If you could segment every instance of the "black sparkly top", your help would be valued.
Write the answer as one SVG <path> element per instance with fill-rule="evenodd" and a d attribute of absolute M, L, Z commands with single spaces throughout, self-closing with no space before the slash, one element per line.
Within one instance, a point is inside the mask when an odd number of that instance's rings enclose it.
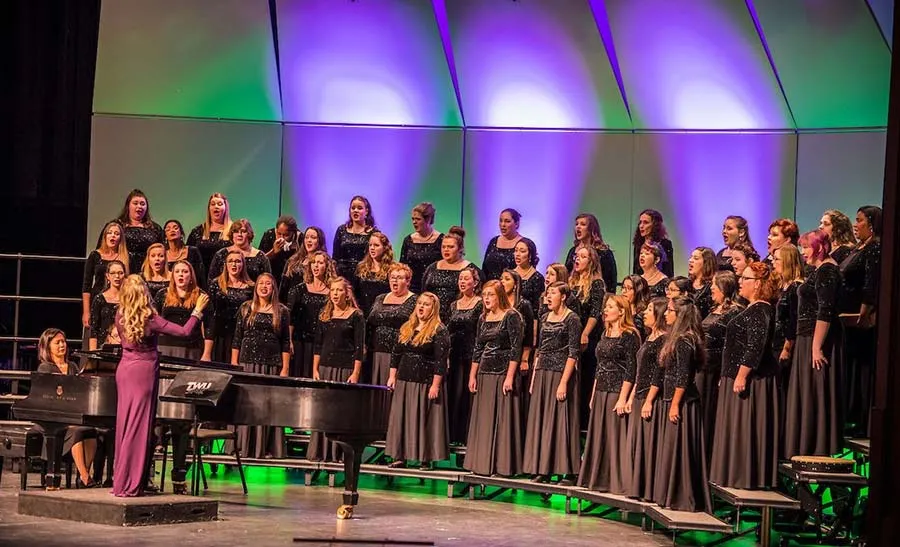
<path fill-rule="evenodd" d="M 533 308 L 527 300 L 522 299 L 516 307 L 522 318 L 523 328 L 523 348 L 535 348 L 535 320 Z"/>
<path fill-rule="evenodd" d="M 433 243 L 418 243 L 414 242 L 411 235 L 407 235 L 403 240 L 401 250 L 399 262 L 408 265 L 412 271 L 412 276 L 410 284 L 410 290 L 417 294 L 421 292 L 422 282 L 425 271 L 429 265 L 438 261 L 442 258 L 441 250 L 444 234 L 440 234 Z"/>
<path fill-rule="evenodd" d="M 737 306 L 732 306 L 730 309 L 723 313 L 712 312 L 703 319 L 702 325 L 705 337 L 706 358 L 705 362 L 702 366 L 702 370 L 713 371 L 717 371 L 721 369 L 722 363 L 722 356 L 725 343 L 726 330 L 729 323 L 743 309 Z"/>
<path fill-rule="evenodd" d="M 637 330 L 642 344 L 644 340 L 645 340 L 649 333 L 645 329 L 643 314 L 639 312 L 633 315 L 633 321 L 634 325 Z"/>
<path fill-rule="evenodd" d="M 259 251 L 255 256 L 244 256 L 244 267 L 250 280 L 255 282 L 261 273 L 265 272 L 272 273 L 270 262 L 263 252 Z M 216 252 L 208 271 L 208 286 L 212 286 L 224 269 L 228 251 L 226 247 Z"/>
<path fill-rule="evenodd" d="M 683 403 L 699 398 L 699 393 L 694 380 L 694 376 L 700 365 L 701 355 L 697 348 L 687 338 L 683 338 L 677 342 L 674 352 L 661 362 L 664 368 L 662 384 L 663 401 L 672 401 L 676 389 L 683 388 L 685 391 L 681 401 Z"/>
<path fill-rule="evenodd" d="M 387 278 L 379 280 L 373 276 L 367 276 L 358 278 L 355 293 L 358 305 L 365 317 L 368 317 L 377 297 L 390 291 L 390 286 Z"/>
<path fill-rule="evenodd" d="M 414 345 L 410 342 L 398 342 L 392 353 L 390 368 L 397 369 L 397 379 L 410 382 L 430 384 L 435 376 L 444 376 L 447 371 L 447 359 L 450 343 L 448 331 L 443 325 L 439 325 L 433 339 L 421 345 Z"/>
<path fill-rule="evenodd" d="M 668 238 L 665 238 L 660 241 L 656 242 L 662 248 L 666 255 L 667 261 L 658 263 L 658 267 L 667 277 L 674 277 L 674 265 L 675 261 L 674 256 L 674 251 L 672 243 Z M 642 242 L 641 245 L 634 246 L 633 271 L 632 269 L 633 274 L 640 275 L 642 272 L 639 262 L 640 249 L 643 244 Z"/>
<path fill-rule="evenodd" d="M 347 318 L 341 319 L 332 317 L 329 321 L 320 322 L 316 335 L 314 353 L 320 356 L 320 366 L 327 366 L 336 368 L 353 369 L 355 361 L 362 361 L 365 347 L 365 320 L 361 312 L 355 311 Z"/>
<path fill-rule="evenodd" d="M 584 300 L 581 299 L 580 289 L 576 289 L 572 292 L 577 308 L 578 309 L 574 309 L 580 318 L 583 327 L 587 324 L 588 319 L 595 318 L 598 322 L 602 324 L 602 317 L 605 295 L 605 286 L 602 279 L 597 279 L 591 282 L 588 298 Z M 595 339 L 599 339 L 599 333 L 602 329 L 602 325 L 599 325 L 591 331 L 591 338 Z"/>
<path fill-rule="evenodd" d="M 517 312 L 510 310 L 498 321 L 488 321 L 483 317 L 479 319 L 475 347 L 473 353 L 473 361 L 479 364 L 478 373 L 489 374 L 503 374 L 507 373 L 510 361 L 519 362 L 522 356 L 523 326 L 521 316 Z"/>
<path fill-rule="evenodd" d="M 712 299 L 711 287 L 711 283 L 704 283 L 700 288 L 695 290 L 693 294 L 693 298 L 702 319 L 707 317 L 716 306 Z"/>
<path fill-rule="evenodd" d="M 286 263 L 291 256 L 299 250 L 299 246 L 295 244 L 290 251 L 282 251 L 270 257 L 266 257 L 269 259 L 271 271 L 278 283 L 281 284 L 284 268 Z M 267 253 L 273 250 L 277 236 L 275 228 L 270 228 L 263 234 L 258 247 L 263 253 Z"/>
<path fill-rule="evenodd" d="M 603 392 L 619 392 L 624 382 L 633 382 L 635 378 L 627 376 L 627 372 L 636 370 L 636 355 L 640 345 L 640 338 L 634 332 L 623 332 L 619 337 L 608 337 L 604 332 L 601 336 L 596 348 L 597 367 L 595 377 L 597 381 L 595 390 Z"/>
<path fill-rule="evenodd" d="M 634 362 L 636 366 L 636 370 L 631 370 L 626 372 L 626 376 L 634 378 L 634 394 L 635 400 L 641 401 L 645 399 L 653 382 L 655 376 L 660 377 L 663 370 L 659 365 L 659 354 L 666 340 L 666 335 L 662 335 L 651 341 L 649 340 L 643 343 L 638 351 Z"/>
<path fill-rule="evenodd" d="M 648 285 L 650 298 L 661 297 L 666 297 L 666 289 L 670 281 L 669 277 L 664 277 L 654 285 Z"/>
<path fill-rule="evenodd" d="M 374 339 L 372 343 L 373 351 L 379 353 L 390 353 L 394 350 L 401 326 L 408 320 L 415 310 L 417 298 L 411 293 L 402 304 L 385 304 L 384 300 L 387 294 L 377 296 L 366 321 Z"/>
<path fill-rule="evenodd" d="M 208 271 L 212 263 L 212 259 L 216 252 L 223 248 L 230 246 L 232 242 L 221 238 L 223 232 L 211 231 L 209 235 L 209 239 L 203 239 L 203 225 L 198 225 L 192 229 L 186 241 L 187 245 L 196 247 L 200 253 L 206 271 Z"/>
<path fill-rule="evenodd" d="M 833 260 L 837 263 L 840 264 L 850 255 L 853 250 L 853 247 L 843 245 L 833 249 L 830 255 Z"/>
<path fill-rule="evenodd" d="M 142 226 L 125 226 L 124 234 L 129 255 L 130 267 L 130 272 L 136 273 L 140 271 L 148 249 L 153 243 L 165 243 L 165 238 L 163 228 L 153 221 L 150 226 L 146 227 Z"/>
<path fill-rule="evenodd" d="M 472 308 L 464 310 L 457 309 L 457 301 L 451 304 L 449 320 L 447 324 L 451 341 L 449 357 L 453 367 L 465 367 L 461 370 L 467 370 L 469 365 L 473 360 L 473 355 L 479 320 L 483 312 L 483 303 L 479 300 Z"/>
<path fill-rule="evenodd" d="M 237 288 L 229 287 L 223 294 L 218 283 L 210 285 L 210 302 L 212 309 L 212 317 L 209 322 L 210 328 L 205 331 L 206 339 L 221 339 L 233 335 L 236 326 L 238 310 L 244 302 L 252 299 L 254 287 Z"/>
<path fill-rule="evenodd" d="M 282 354 L 290 352 L 289 314 L 286 307 L 280 306 L 280 323 L 277 331 L 273 325 L 273 315 L 269 313 L 257 313 L 252 323 L 249 322 L 250 303 L 246 303 L 241 309 L 232 345 L 233 349 L 239 349 L 238 362 L 242 364 L 253 364 L 279 368 L 283 367 Z"/>
<path fill-rule="evenodd" d="M 88 256 L 85 263 L 82 287 L 82 293 L 86 293 L 90 294 L 91 300 L 98 294 L 106 289 L 106 280 L 105 275 L 107 266 L 112 261 L 103 259 L 98 251 L 94 250 Z"/>
<path fill-rule="evenodd" d="M 98 347 L 101 347 L 106 341 L 115 321 L 115 317 L 118 307 L 118 303 L 109 303 L 101 292 L 95 295 L 91 303 L 89 324 L 90 328 L 90 337 L 97 339 Z"/>
<path fill-rule="evenodd" d="M 574 294 L 573 292 L 570 292 L 566 299 L 565 305 L 577 315 L 581 310 L 581 303 Z M 547 304 L 541 301 L 538 311 L 538 317 L 543 317 L 543 315 L 549 312 L 549 308 Z M 581 320 L 583 325 L 587 320 Z"/>
<path fill-rule="evenodd" d="M 160 281 L 149 281 L 145 279 L 145 282 L 148 288 L 151 295 L 156 295 L 162 290 L 167 289 L 170 284 L 168 280 Z"/>
<path fill-rule="evenodd" d="M 520 291 L 521 298 L 529 302 L 533 311 L 537 312 L 541 305 L 541 296 L 545 289 L 545 277 L 539 272 L 535 271 L 528 279 L 523 279 L 521 284 Z"/>
<path fill-rule="evenodd" d="M 552 322 L 548 320 L 549 313 L 543 315 L 539 323 L 538 330 L 537 369 L 558 372 L 564 372 L 568 358 L 576 359 L 576 366 L 581 354 L 580 340 L 582 328 L 580 318 L 573 312 L 567 314 L 563 320 Z"/>
<path fill-rule="evenodd" d="M 853 250 L 840 264 L 843 280 L 843 291 L 840 308 L 842 313 L 859 313 L 862 304 L 875 307 L 877 303 L 880 269 L 881 247 L 880 242 L 872 241 L 862 248 Z"/>
<path fill-rule="evenodd" d="M 304 275 L 302 271 L 297 273 L 284 275 L 283 276 L 279 284 L 279 300 L 283 303 L 287 303 L 292 289 L 299 284 L 305 284 Z"/>
<path fill-rule="evenodd" d="M 779 297 L 775 306 L 775 323 L 772 346 L 774 357 L 779 358 L 786 340 L 795 340 L 797 332 L 798 310 L 799 304 L 797 290 L 801 283 L 800 281 L 794 281 L 785 289 L 781 290 Z"/>
<path fill-rule="evenodd" d="M 514 247 L 501 249 L 497 247 L 497 243 L 500 236 L 495 236 L 490 241 L 485 251 L 482 268 L 484 276 L 481 280 L 482 285 L 489 280 L 499 280 L 502 274 L 504 269 L 510 269 L 515 267 L 514 254 Z"/>
<path fill-rule="evenodd" d="M 345 224 L 341 224 L 336 231 L 334 239 L 333 257 L 338 275 L 342 276 L 349 280 L 354 287 L 356 287 L 356 268 L 359 262 L 363 260 L 368 250 L 368 243 L 373 230 L 360 234 L 349 232 Z"/>
<path fill-rule="evenodd" d="M 204 328 L 208 330 L 208 318 L 207 307 L 196 327 L 188 337 L 170 336 L 161 333 L 158 338 L 158 344 L 163 345 L 182 347 L 197 348 L 202 347 L 203 339 L 201 328 L 201 322 Z M 166 320 L 183 326 L 190 318 L 194 308 L 192 307 L 188 308 L 180 306 L 166 306 L 165 302 L 167 290 L 165 289 L 156 293 L 155 299 L 155 306 L 160 316 Z"/>
<path fill-rule="evenodd" d="M 830 323 L 836 320 L 838 312 L 837 304 L 840 299 L 842 281 L 839 268 L 835 264 L 825 263 L 814 270 L 798 288 L 798 307 L 797 336 L 813 336 L 817 320 Z"/>
<path fill-rule="evenodd" d="M 614 293 L 618 282 L 617 266 L 613 251 L 609 249 L 597 249 L 598 256 L 600 264 L 600 271 L 606 288 Z M 570 274 L 574 268 L 574 259 L 577 247 L 573 246 L 569 250 L 565 261 L 565 265 Z"/>
<path fill-rule="evenodd" d="M 291 288 L 286 304 L 290 310 L 291 318 L 291 323 L 294 327 L 294 336 L 297 340 L 309 343 L 314 342 L 319 325 L 319 316 L 328 299 L 328 295 L 310 292 L 305 283 L 300 283 Z"/>
<path fill-rule="evenodd" d="M 440 313 L 442 322 L 446 324 L 449 320 L 450 306 L 457 298 L 459 292 L 458 283 L 459 275 L 461 270 L 441 269 L 437 267 L 437 261 L 427 267 L 423 276 L 422 286 L 425 291 L 429 291 L 435 294 L 439 299 L 441 308 Z M 466 268 L 473 268 L 481 277 L 481 273 L 475 265 L 470 263 Z"/>
<path fill-rule="evenodd" d="M 206 265 L 204 262 L 199 250 L 193 246 L 186 246 L 187 254 L 185 259 L 190 263 L 193 268 L 197 283 L 201 289 L 206 290 L 208 285 L 208 279 Z M 166 263 L 168 271 L 171 272 L 175 264 L 175 261 L 170 261 Z"/>
<path fill-rule="evenodd" d="M 777 371 L 777 362 L 771 350 L 774 327 L 774 309 L 768 302 L 757 302 L 750 305 L 728 323 L 722 361 L 722 376 L 735 379 L 741 365 L 753 369 L 749 378 L 773 376 Z"/>

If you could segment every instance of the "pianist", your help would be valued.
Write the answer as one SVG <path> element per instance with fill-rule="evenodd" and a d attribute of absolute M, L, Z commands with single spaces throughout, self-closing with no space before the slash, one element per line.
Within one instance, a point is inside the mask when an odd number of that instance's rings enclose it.
<path fill-rule="evenodd" d="M 116 457 L 113 478 L 113 494 L 119 497 L 140 496 L 148 481 L 151 433 L 156 414 L 159 373 L 158 335 L 190 336 L 210 299 L 204 294 L 199 295 L 190 318 L 182 326 L 169 322 L 156 313 L 146 284 L 140 276 L 130 274 L 123 284 L 119 298 L 120 304 L 115 321 L 115 327 L 122 342 L 122 356 L 116 370 L 117 400 L 116 433 L 115 451 Z"/>
<path fill-rule="evenodd" d="M 82 488 L 89 488 L 94 486 L 91 471 L 97 449 L 97 432 L 95 428 L 80 426 L 69 426 L 66 430 L 63 443 L 63 454 L 70 454 L 78 472 L 77 487 Z M 37 370 L 38 373 L 74 375 L 78 372 L 77 366 L 68 361 L 68 349 L 65 335 L 61 330 L 54 328 L 48 328 L 41 335 L 38 346 L 38 355 L 40 363 Z M 33 428 L 43 433 L 42 429 L 37 425 Z"/>

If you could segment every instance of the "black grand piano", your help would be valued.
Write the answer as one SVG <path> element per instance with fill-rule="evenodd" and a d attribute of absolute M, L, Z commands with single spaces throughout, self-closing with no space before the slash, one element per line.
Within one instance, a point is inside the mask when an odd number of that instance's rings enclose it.
<path fill-rule="evenodd" d="M 382 386 L 341 383 L 247 373 L 231 364 L 198 361 L 160 356 L 160 394 L 164 395 L 180 371 L 213 371 L 230 375 L 229 392 L 222 405 L 207 407 L 175 402 L 159 401 L 157 415 L 161 421 L 188 422 L 195 419 L 240 425 L 264 425 L 322 432 L 344 450 L 345 490 L 338 517 L 350 518 L 358 501 L 357 485 L 363 450 L 369 443 L 385 438 L 392 392 Z M 62 447 L 60 432 L 69 424 L 112 428 L 115 424 L 117 392 L 113 374 L 85 373 L 73 376 L 32 373 L 30 395 L 13 406 L 16 419 L 33 421 L 44 427 L 48 454 L 47 487 L 58 487 L 60 482 L 59 465 Z M 76 357 L 84 357 L 112 371 L 120 358 L 119 351 L 74 352 Z"/>

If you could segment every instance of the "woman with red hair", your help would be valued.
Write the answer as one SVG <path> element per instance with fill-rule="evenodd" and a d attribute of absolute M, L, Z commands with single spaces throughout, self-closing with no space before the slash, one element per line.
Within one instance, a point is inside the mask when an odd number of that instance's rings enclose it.
<path fill-rule="evenodd" d="M 787 245 L 797 245 L 799 237 L 799 229 L 796 223 L 792 219 L 782 218 L 774 221 L 770 224 L 767 239 L 767 255 L 763 261 L 771 267 L 774 262 L 775 253 L 778 249 Z"/>

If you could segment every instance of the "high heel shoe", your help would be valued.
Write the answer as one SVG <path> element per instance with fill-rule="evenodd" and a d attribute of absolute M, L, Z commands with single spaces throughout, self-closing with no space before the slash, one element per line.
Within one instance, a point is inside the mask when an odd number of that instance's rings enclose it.
<path fill-rule="evenodd" d="M 187 489 L 186 482 L 172 481 L 173 490 L 173 494 L 178 495 L 187 495 Z"/>
<path fill-rule="evenodd" d="M 87 483 L 82 481 L 81 477 L 76 477 L 76 489 L 81 489 L 94 488 L 98 485 L 90 478 Z"/>

